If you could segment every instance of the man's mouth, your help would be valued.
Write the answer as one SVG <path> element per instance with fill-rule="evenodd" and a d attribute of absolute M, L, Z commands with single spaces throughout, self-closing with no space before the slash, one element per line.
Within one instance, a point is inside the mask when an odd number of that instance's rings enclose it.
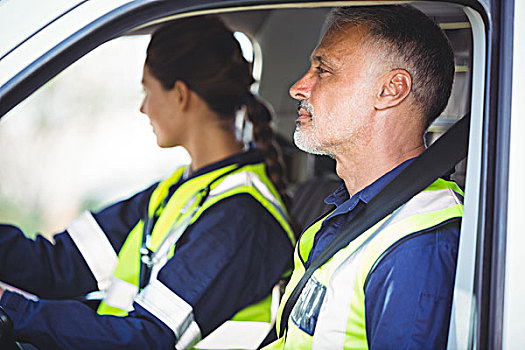
<path fill-rule="evenodd" d="M 311 114 L 307 111 L 303 109 L 301 109 L 298 111 L 298 115 L 297 122 L 304 121 L 310 121 L 312 118 Z"/>
<path fill-rule="evenodd" d="M 300 100 L 297 107 L 298 111 L 298 117 L 296 121 L 299 124 L 307 121 L 311 121 L 312 119 L 312 114 L 311 110 L 313 109 L 311 105 L 305 100 Z"/>

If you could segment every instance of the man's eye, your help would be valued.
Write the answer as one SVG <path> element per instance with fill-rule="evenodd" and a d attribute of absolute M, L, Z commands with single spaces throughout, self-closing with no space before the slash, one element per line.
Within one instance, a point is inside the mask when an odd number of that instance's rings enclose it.
<path fill-rule="evenodd" d="M 328 71 L 319 66 L 315 67 L 315 68 L 318 74 L 320 74 L 327 73 Z"/>

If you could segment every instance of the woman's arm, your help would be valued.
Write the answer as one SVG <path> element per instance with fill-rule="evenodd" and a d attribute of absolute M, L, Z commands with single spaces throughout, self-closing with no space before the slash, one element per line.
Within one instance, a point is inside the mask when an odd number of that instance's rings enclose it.
<path fill-rule="evenodd" d="M 80 302 L 67 300 L 59 301 L 48 300 L 30 301 L 15 293 L 6 291 L 0 300 L 0 303 L 14 324 L 14 338 L 18 341 L 35 345 L 39 350 L 54 349 L 102 349 L 173 349 L 175 338 L 170 329 L 148 312 L 139 307 L 127 317 L 101 316 Z"/>
<path fill-rule="evenodd" d="M 268 296 L 287 266 L 291 261 L 293 249 L 285 231 L 261 204 L 248 194 L 239 194 L 221 201 L 205 211 L 196 223 L 192 225 L 179 241 L 175 254 L 159 272 L 158 279 L 152 286 L 144 288 L 144 299 L 139 294 L 139 304 L 155 314 L 155 310 L 161 311 L 166 308 L 159 304 L 160 297 L 155 297 L 157 289 L 163 289 L 167 300 L 191 312 L 190 318 L 195 320 L 203 337 L 243 308 Z M 148 288 L 152 290 L 150 299 Z"/>
<path fill-rule="evenodd" d="M 67 230 L 54 236 L 54 243 L 39 235 L 34 240 L 27 238 L 20 229 L 9 225 L 0 225 L 0 280 L 36 295 L 41 298 L 70 298 L 83 295 L 91 291 L 105 289 L 113 272 L 111 261 L 116 262 L 117 254 L 130 231 L 139 220 L 147 205 L 150 194 L 154 186 L 124 201 L 115 204 L 96 214 L 85 212 L 70 224 Z"/>
<path fill-rule="evenodd" d="M 33 344 L 40 349 L 163 349 L 171 348 L 186 335 L 188 321 L 196 321 L 188 323 L 203 337 L 242 308 L 268 295 L 273 285 L 279 278 L 291 256 L 292 248 L 285 232 L 262 206 L 249 195 L 238 195 L 221 201 L 207 210 L 180 240 L 175 254 L 161 270 L 157 278 L 139 294 L 134 305 L 135 309 L 128 317 L 105 316 L 98 315 L 88 307 L 77 301 L 52 301 L 48 300 L 30 301 L 15 293 L 5 292 L 0 302 L 13 321 L 15 340 Z"/>
<path fill-rule="evenodd" d="M 39 235 L 35 240 L 29 239 L 15 226 L 0 225 L 0 280 L 43 298 L 50 297 L 60 298 L 77 296 L 84 292 L 96 290 L 96 282 L 84 260 L 70 237 L 65 233 L 56 235 L 54 243 Z"/>

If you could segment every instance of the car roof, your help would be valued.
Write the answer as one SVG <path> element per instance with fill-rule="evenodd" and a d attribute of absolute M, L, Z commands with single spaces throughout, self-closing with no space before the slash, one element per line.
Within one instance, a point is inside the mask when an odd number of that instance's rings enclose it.
<path fill-rule="evenodd" d="M 21 31 L 5 42 L 0 39 L 0 97 L 4 100 L 0 109 L 0 117 L 44 83 L 70 64 L 100 44 L 118 36 L 152 30 L 158 22 L 191 14 L 220 13 L 234 29 L 238 28 L 265 45 L 269 36 L 273 35 L 273 47 L 264 48 L 280 54 L 265 57 L 264 65 L 274 72 L 267 85 L 261 85 L 261 93 L 279 112 L 294 113 L 295 107 L 281 96 L 287 96 L 288 85 L 282 84 L 282 89 L 266 88 L 274 85 L 271 79 L 283 80 L 288 84 L 302 73 L 306 67 L 309 54 L 315 43 L 328 7 L 353 3 L 337 1 L 242 1 L 230 2 L 207 0 L 150 1 L 146 0 L 92 0 L 88 1 L 72 0 L 52 0 L 44 6 L 29 0 L 6 1 L 0 8 L 0 33 L 6 33 L 12 20 L 4 22 L 1 16 L 13 10 L 13 18 L 21 18 L 23 30 L 17 25 L 12 29 Z M 445 18 L 449 25 L 467 25 L 461 5 L 424 2 L 415 2 L 414 5 L 437 19 Z M 312 8 L 308 27 L 299 24 L 287 30 L 297 32 L 292 35 L 285 33 L 279 38 L 278 17 L 289 17 L 291 22 L 295 10 Z M 30 13 L 42 11 L 41 20 L 33 20 L 34 15 L 24 16 L 34 5 L 39 7 Z M 281 63 L 278 56 L 301 57 L 289 61 L 293 67 Z M 295 41 L 304 51 L 293 53 L 293 46 L 288 44 L 290 39 Z M 23 89 L 15 88 L 25 81 Z M 279 14 L 271 14 L 274 9 L 279 9 Z M 242 13 L 232 13 L 242 9 Z M 358 1 L 362 5 L 368 2 Z"/>
<path fill-rule="evenodd" d="M 6 1 L 0 2 L 0 57 L 4 57 L 11 51 L 30 37 L 47 26 L 47 25 L 63 15 L 79 4 L 86 0 L 50 0 L 43 2 L 37 2 L 30 0 L 17 0 L 15 1 Z"/>

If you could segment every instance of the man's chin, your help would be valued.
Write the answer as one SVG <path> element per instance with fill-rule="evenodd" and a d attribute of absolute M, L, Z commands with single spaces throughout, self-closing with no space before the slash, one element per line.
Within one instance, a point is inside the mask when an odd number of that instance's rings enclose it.
<path fill-rule="evenodd" d="M 330 157 L 330 153 L 326 151 L 322 150 L 321 150 L 316 146 L 312 140 L 302 132 L 299 129 L 299 127 L 297 127 L 294 133 L 294 142 L 296 146 L 297 147 L 301 150 L 308 153 L 318 155 L 329 155 Z"/>

